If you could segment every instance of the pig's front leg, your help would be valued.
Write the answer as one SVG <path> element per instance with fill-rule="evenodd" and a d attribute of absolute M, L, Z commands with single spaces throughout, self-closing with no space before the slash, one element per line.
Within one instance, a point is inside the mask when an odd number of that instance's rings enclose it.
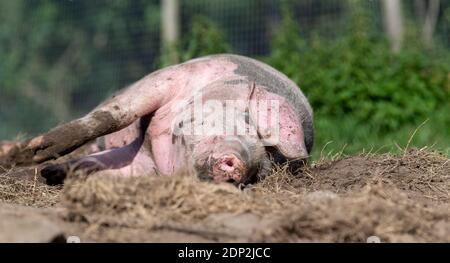
<path fill-rule="evenodd" d="M 89 141 L 96 138 L 119 130 L 131 124 L 138 118 L 153 112 L 158 109 L 168 95 L 168 91 L 172 85 L 170 78 L 171 75 L 176 74 L 176 70 L 167 70 L 156 72 L 139 81 L 123 91 L 119 95 L 114 96 L 85 116 L 81 118 L 59 126 L 42 135 L 22 144 L 13 154 L 14 156 L 9 158 L 12 162 L 16 161 L 16 164 L 24 165 L 33 162 L 39 163 L 51 159 L 57 158 L 74 150 Z"/>

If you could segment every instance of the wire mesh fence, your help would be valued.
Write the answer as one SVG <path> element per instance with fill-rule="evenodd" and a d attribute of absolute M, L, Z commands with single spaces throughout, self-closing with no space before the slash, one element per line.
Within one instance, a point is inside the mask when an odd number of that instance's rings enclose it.
<path fill-rule="evenodd" d="M 20 0 L 12 1 L 2 0 L 0 4 L 0 138 L 9 138 L 19 131 L 29 134 L 36 134 L 56 124 L 85 113 L 114 91 L 136 80 L 157 68 L 161 50 L 161 3 L 157 0 L 117 0 L 113 1 L 61 0 Z M 381 0 L 293 0 L 289 1 L 275 0 L 180 0 L 180 42 L 188 34 L 194 17 L 201 15 L 214 22 L 222 32 L 234 53 L 256 57 L 269 55 L 272 39 L 282 18 L 282 7 L 284 2 L 289 2 L 290 10 L 298 24 L 302 36 L 307 39 L 317 35 L 331 39 L 346 32 L 352 10 L 362 6 L 370 17 L 373 27 L 380 32 L 383 28 Z M 441 0 L 435 32 L 436 46 L 450 48 L 450 0 Z M 415 1 L 403 1 L 405 22 L 420 31 Z M 423 0 L 427 4 L 431 1 Z"/>

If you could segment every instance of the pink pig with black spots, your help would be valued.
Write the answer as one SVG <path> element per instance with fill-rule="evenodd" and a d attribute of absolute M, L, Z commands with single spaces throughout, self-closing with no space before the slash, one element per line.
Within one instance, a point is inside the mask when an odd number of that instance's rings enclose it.
<path fill-rule="evenodd" d="M 120 176 L 133 175 L 171 175 L 187 166 L 195 168 L 200 178 L 217 182 L 231 182 L 235 184 L 246 184 L 253 183 L 267 175 L 273 162 L 281 164 L 287 162 L 300 164 L 308 158 L 313 145 L 313 112 L 307 100 L 299 88 L 283 74 L 264 63 L 242 56 L 227 54 L 219 54 L 195 59 L 154 72 L 112 96 L 84 117 L 59 126 L 27 142 L 24 148 L 31 156 L 33 162 L 39 163 L 51 159 L 56 159 L 95 139 L 96 143 L 89 155 L 79 158 L 46 166 L 41 172 L 50 184 L 63 183 L 69 170 L 83 170 L 90 175 L 105 170 Z"/>

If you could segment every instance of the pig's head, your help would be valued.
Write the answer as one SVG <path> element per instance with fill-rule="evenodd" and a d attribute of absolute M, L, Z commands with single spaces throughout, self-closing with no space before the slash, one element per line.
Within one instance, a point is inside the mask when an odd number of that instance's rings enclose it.
<path fill-rule="evenodd" d="M 200 98 L 189 103 L 183 119 L 188 121 L 186 126 L 177 125 L 193 133 L 187 140 L 190 147 L 191 159 L 200 177 L 217 182 L 232 182 L 236 184 L 251 184 L 269 173 L 271 161 L 281 163 L 291 160 L 303 160 L 309 156 L 305 146 L 303 133 L 300 120 L 291 105 L 282 97 L 252 83 L 233 80 L 233 81 L 213 83 L 203 90 Z"/>
<path fill-rule="evenodd" d="M 194 147 L 193 156 L 195 167 L 198 172 L 200 178 L 206 180 L 211 180 L 217 183 L 224 182 L 230 182 L 236 184 L 247 184 L 255 182 L 258 179 L 265 176 L 270 168 L 270 162 L 264 146 L 258 139 L 247 136 L 209 136 L 200 139 Z"/>

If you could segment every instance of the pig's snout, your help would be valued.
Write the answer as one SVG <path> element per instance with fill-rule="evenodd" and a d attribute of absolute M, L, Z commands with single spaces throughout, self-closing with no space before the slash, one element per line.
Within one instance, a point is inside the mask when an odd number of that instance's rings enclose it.
<path fill-rule="evenodd" d="M 239 182 L 246 172 L 246 168 L 244 162 L 234 154 L 227 154 L 213 160 L 212 173 L 213 181 L 217 183 L 224 182 Z"/>

